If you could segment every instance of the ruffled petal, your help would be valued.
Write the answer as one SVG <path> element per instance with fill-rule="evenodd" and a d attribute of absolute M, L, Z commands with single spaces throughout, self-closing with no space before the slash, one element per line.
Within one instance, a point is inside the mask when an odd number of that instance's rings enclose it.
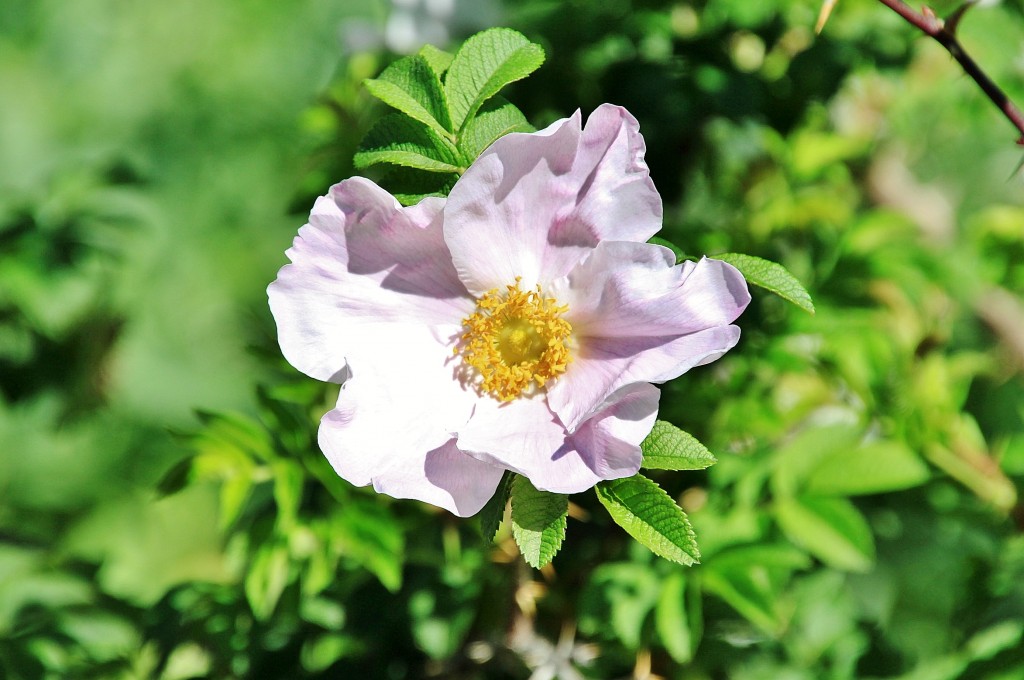
<path fill-rule="evenodd" d="M 660 383 L 678 376 L 694 367 L 708 363 L 720 357 L 738 342 L 740 331 L 738 327 L 730 325 L 717 327 L 674 338 L 588 338 L 575 357 L 568 371 L 549 387 L 547 394 L 549 405 L 570 431 L 575 431 L 599 406 L 611 393 L 632 383 Z"/>
<path fill-rule="evenodd" d="M 375 364 L 351 363 L 335 409 L 323 416 L 319 432 L 319 445 L 338 474 L 357 486 L 373 483 L 377 491 L 401 498 L 415 498 L 444 508 L 463 516 L 475 513 L 493 493 L 503 471 L 457 451 L 452 443 L 454 434 L 467 422 L 478 396 L 454 379 L 448 347 L 439 343 L 420 325 L 398 326 L 400 338 L 390 338 L 390 330 L 371 329 L 368 341 L 376 341 L 380 358 Z M 388 342 L 401 344 L 398 352 Z"/>
<path fill-rule="evenodd" d="M 441 229 L 442 199 L 428 199 L 415 206 L 403 209 L 392 196 L 367 179 L 353 178 L 333 187 L 329 196 L 318 198 L 307 225 L 303 226 L 287 254 L 292 263 L 283 267 L 268 289 L 270 306 L 276 320 L 283 354 L 298 369 L 317 379 L 338 382 L 346 364 L 363 355 L 372 360 L 379 352 L 365 341 L 367 326 L 416 322 L 434 327 L 437 335 L 453 332 L 475 305 L 455 272 Z"/>
<path fill-rule="evenodd" d="M 728 324 L 741 314 L 750 299 L 744 278 L 730 264 L 708 259 L 675 267 L 672 252 L 659 246 L 621 242 L 603 242 L 568 277 L 552 285 L 553 295 L 570 307 L 565 317 L 571 323 L 578 347 L 568 371 L 548 388 L 548 404 L 572 433 L 609 395 L 633 382 L 663 382 L 719 357 L 738 343 L 739 328 Z"/>
<path fill-rule="evenodd" d="M 557 418 L 550 411 L 542 398 L 522 399 L 504 403 L 489 399 L 481 400 L 471 420 L 458 434 L 458 448 L 483 461 L 512 470 L 529 478 L 538 489 L 559 493 L 576 493 L 590 488 L 600 481 L 628 476 L 637 473 L 641 458 L 639 443 L 651 430 L 657 413 L 659 391 L 651 385 L 638 384 L 630 386 L 609 398 L 594 417 L 571 437 Z"/>
<path fill-rule="evenodd" d="M 444 234 L 461 280 L 474 295 L 509 285 L 521 276 L 523 289 L 544 285 L 566 274 L 602 240 L 645 241 L 661 228 L 662 205 L 643 158 L 646 149 L 636 120 L 621 107 L 602 105 L 593 113 L 581 131 L 579 112 L 537 133 L 505 135 L 489 147 L 454 185 L 445 208 Z"/>

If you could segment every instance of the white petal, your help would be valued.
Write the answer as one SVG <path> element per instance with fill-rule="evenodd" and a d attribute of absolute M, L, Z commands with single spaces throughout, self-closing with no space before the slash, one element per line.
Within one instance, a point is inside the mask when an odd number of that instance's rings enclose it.
<path fill-rule="evenodd" d="M 567 371 L 548 387 L 548 403 L 571 433 L 598 408 L 608 396 L 628 384 L 638 382 L 662 382 L 721 356 L 738 342 L 739 328 L 728 324 L 740 314 L 751 299 L 742 276 L 729 264 L 707 259 L 674 267 L 674 257 L 668 249 L 646 244 L 604 241 L 570 275 L 552 286 L 553 295 L 569 307 L 566 318 L 572 326 L 577 348 Z"/>
<path fill-rule="evenodd" d="M 333 187 L 330 196 L 318 198 L 307 225 L 302 228 L 287 254 L 293 263 L 284 267 L 268 289 L 271 309 L 275 317 L 283 354 L 296 368 L 317 379 L 338 381 L 347 362 L 364 355 L 372 361 L 378 350 L 364 341 L 367 327 L 388 324 L 418 322 L 436 328 L 435 335 L 446 333 L 471 311 L 475 305 L 456 274 L 442 236 L 440 218 L 442 199 L 427 200 L 411 208 L 401 208 L 392 196 L 368 180 L 353 177 Z"/>
<path fill-rule="evenodd" d="M 474 392 L 465 390 L 454 378 L 448 347 L 434 341 L 427 329 L 407 324 L 392 346 L 386 333 L 376 332 L 368 340 L 377 342 L 381 355 L 378 362 L 366 365 L 356 362 L 350 364 L 351 375 L 342 386 L 336 408 L 325 415 L 321 422 L 319 441 L 321 448 L 338 474 L 355 485 L 373 484 L 378 491 L 402 498 L 414 498 L 440 506 L 460 515 L 473 514 L 492 495 L 502 471 L 456 451 L 451 444 L 454 434 L 467 422 L 477 398 Z"/>
<path fill-rule="evenodd" d="M 636 120 L 624 109 L 604 104 L 592 114 L 582 131 L 579 113 L 532 134 L 510 134 L 496 141 L 478 158 L 453 188 L 446 203 L 444 233 L 460 277 L 470 291 L 478 295 L 509 284 L 521 276 L 524 289 L 548 283 L 564 275 L 602 240 L 644 241 L 661 228 L 662 204 L 643 159 L 645 148 Z"/>
<path fill-rule="evenodd" d="M 630 476 L 638 471 L 641 458 L 639 443 L 650 431 L 657 413 L 658 390 L 651 385 L 633 385 L 606 401 L 599 412 L 571 437 L 540 396 L 503 403 L 483 398 L 470 421 L 459 433 L 457 446 L 480 460 L 512 470 L 529 478 L 538 489 L 561 493 L 576 493 L 590 488 L 602 480 Z"/>

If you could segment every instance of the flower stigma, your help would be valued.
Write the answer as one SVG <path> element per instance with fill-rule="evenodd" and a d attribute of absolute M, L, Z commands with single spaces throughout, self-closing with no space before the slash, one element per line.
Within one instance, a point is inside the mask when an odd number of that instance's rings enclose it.
<path fill-rule="evenodd" d="M 489 291 L 478 300 L 476 311 L 463 320 L 464 332 L 454 353 L 461 354 L 465 364 L 475 369 L 480 378 L 479 389 L 502 401 L 510 401 L 544 386 L 546 382 L 564 373 L 571 358 L 568 343 L 572 327 L 562 316 L 569 308 L 553 298 L 543 297 L 539 284 L 535 290 L 523 291 L 518 278 L 503 292 L 496 288 Z"/>

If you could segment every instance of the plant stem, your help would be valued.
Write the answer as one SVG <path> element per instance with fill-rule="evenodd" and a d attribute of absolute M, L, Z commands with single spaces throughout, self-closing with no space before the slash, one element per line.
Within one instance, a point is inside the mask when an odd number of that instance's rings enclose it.
<path fill-rule="evenodd" d="M 1024 114 L 1009 98 L 984 72 L 970 56 L 956 38 L 954 30 L 949 29 L 945 22 L 930 12 L 918 13 L 901 0 L 878 0 L 883 4 L 902 16 L 906 21 L 937 41 L 958 61 L 966 73 L 975 81 L 988 97 L 1021 134 L 1017 141 L 1018 145 L 1024 146 Z"/>

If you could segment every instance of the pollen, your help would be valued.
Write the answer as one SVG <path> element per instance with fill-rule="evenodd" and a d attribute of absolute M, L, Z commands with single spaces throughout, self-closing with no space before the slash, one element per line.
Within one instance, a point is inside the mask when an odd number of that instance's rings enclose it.
<path fill-rule="evenodd" d="M 506 290 L 493 289 L 478 299 L 476 311 L 463 320 L 464 332 L 454 353 L 460 354 L 465 365 L 473 369 L 478 377 L 478 389 L 502 401 L 509 401 L 538 391 L 549 381 L 564 373 L 571 358 L 569 346 L 572 327 L 562 316 L 569 308 L 553 298 L 544 297 L 538 284 L 537 290 L 522 291 L 518 277 L 514 284 L 506 286 Z"/>

